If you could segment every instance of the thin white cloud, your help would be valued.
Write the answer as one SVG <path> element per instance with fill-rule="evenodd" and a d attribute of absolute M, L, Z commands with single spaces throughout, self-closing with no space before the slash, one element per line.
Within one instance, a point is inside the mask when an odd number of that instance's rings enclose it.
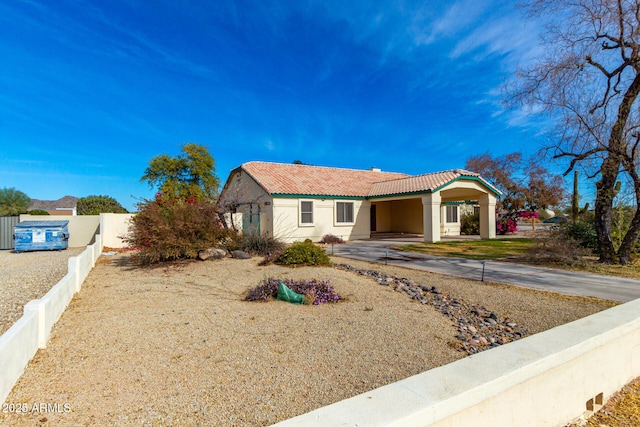
<path fill-rule="evenodd" d="M 433 7 L 433 4 L 426 5 L 416 13 L 410 29 L 414 43 L 417 45 L 427 45 L 444 38 L 449 38 L 467 30 L 467 29 L 475 24 L 485 11 L 488 5 L 476 0 L 461 0 L 450 5 L 448 9 L 440 16 L 433 20 L 430 19 L 430 12 Z"/>

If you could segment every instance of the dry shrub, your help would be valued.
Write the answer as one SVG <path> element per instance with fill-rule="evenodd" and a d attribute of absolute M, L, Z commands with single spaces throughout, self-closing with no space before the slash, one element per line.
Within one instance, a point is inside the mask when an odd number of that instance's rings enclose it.
<path fill-rule="evenodd" d="M 555 264 L 577 266 L 586 264 L 584 258 L 592 254 L 591 250 L 582 246 L 575 240 L 567 236 L 563 230 L 556 229 L 551 231 L 546 236 L 537 238 L 529 253 L 530 258 L 533 262 L 541 264 Z"/>
<path fill-rule="evenodd" d="M 166 261 L 196 258 L 200 250 L 217 246 L 228 240 L 232 233 L 222 225 L 215 206 L 205 203 L 190 203 L 179 199 L 165 202 L 149 201 L 140 205 L 140 212 L 132 218 L 129 234 L 126 240 L 130 246 L 140 248 L 135 260 L 142 264 L 149 264 Z"/>

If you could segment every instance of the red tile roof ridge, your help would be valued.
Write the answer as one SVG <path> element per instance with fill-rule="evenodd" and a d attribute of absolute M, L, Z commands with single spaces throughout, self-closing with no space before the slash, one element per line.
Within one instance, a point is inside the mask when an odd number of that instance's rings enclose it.
<path fill-rule="evenodd" d="M 343 170 L 361 172 L 372 172 L 386 174 L 396 174 L 403 175 L 406 177 L 411 177 L 412 175 L 407 174 L 403 172 L 397 172 L 380 170 L 364 169 L 349 168 L 345 167 L 331 166 L 323 166 L 307 164 L 285 163 L 281 162 L 259 161 L 250 161 L 241 164 L 241 165 L 234 169 L 237 169 L 243 167 L 246 165 L 259 163 L 260 164 L 285 166 L 304 167 L 319 168 L 328 169 Z M 396 179 L 402 179 L 401 177 Z"/>

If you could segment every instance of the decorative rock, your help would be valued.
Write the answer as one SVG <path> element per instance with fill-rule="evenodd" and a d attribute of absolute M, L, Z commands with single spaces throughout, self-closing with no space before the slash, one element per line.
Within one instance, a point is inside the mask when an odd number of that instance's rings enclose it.
<path fill-rule="evenodd" d="M 250 259 L 251 257 L 252 256 L 243 251 L 239 250 L 233 250 L 235 251 L 231 251 L 231 255 L 233 258 L 240 259 Z"/>
<path fill-rule="evenodd" d="M 226 256 L 228 254 L 225 250 L 217 248 L 207 248 L 209 249 L 200 250 L 198 253 L 198 258 L 201 260 L 216 259 L 220 259 Z"/>
<path fill-rule="evenodd" d="M 416 284 L 409 279 L 390 276 L 382 272 L 371 270 L 361 270 L 345 264 L 340 264 L 335 267 L 350 271 L 357 274 L 372 278 L 382 285 L 390 285 L 392 290 L 399 292 L 405 292 L 410 299 L 419 301 L 423 304 L 430 304 L 436 310 L 449 317 L 458 330 L 456 338 L 462 341 L 461 349 L 469 354 L 474 354 L 489 348 L 496 347 L 528 335 L 528 331 L 505 317 L 503 323 L 499 323 L 499 316 L 482 306 L 468 306 L 463 300 L 444 294 L 437 288 Z M 422 291 L 430 293 L 425 296 Z"/>

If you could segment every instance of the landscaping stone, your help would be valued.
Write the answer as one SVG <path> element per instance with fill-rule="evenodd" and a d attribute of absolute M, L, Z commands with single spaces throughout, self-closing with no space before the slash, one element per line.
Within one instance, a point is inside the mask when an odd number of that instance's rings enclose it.
<path fill-rule="evenodd" d="M 231 255 L 233 258 L 240 259 L 250 259 L 251 257 L 252 256 L 243 251 L 239 250 L 233 250 L 235 251 L 231 251 Z"/>
<path fill-rule="evenodd" d="M 226 257 L 227 253 L 226 250 L 221 249 L 217 248 L 207 248 L 209 249 L 200 250 L 198 253 L 198 257 L 200 260 L 219 259 Z"/>
<path fill-rule="evenodd" d="M 528 335 L 528 330 L 505 318 L 501 323 L 498 314 L 482 306 L 470 306 L 461 299 L 452 297 L 442 293 L 439 289 L 425 285 L 417 285 L 409 279 L 392 276 L 370 269 L 358 269 L 346 264 L 338 264 L 336 268 L 353 272 L 360 275 L 372 278 L 379 284 L 388 286 L 396 292 L 404 292 L 413 300 L 419 301 L 423 304 L 429 304 L 444 315 L 448 316 L 456 327 L 458 332 L 456 338 L 462 342 L 461 350 L 471 354 L 516 340 Z M 424 296 L 423 292 L 429 292 L 428 296 Z"/>

